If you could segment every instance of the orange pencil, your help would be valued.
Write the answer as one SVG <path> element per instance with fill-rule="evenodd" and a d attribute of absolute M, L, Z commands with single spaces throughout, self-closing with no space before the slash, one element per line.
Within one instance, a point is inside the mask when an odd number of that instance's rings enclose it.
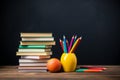
<path fill-rule="evenodd" d="M 104 70 L 99 69 L 87 69 L 89 70 L 84 70 L 84 72 L 100 72 Z"/>
<path fill-rule="evenodd" d="M 69 53 L 73 53 L 79 44 L 82 38 L 83 37 L 81 37 L 77 39 L 73 45 Z"/>

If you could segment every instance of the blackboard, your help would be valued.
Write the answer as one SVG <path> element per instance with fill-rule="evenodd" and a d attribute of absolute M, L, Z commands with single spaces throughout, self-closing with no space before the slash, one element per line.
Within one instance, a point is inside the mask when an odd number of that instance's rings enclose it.
<path fill-rule="evenodd" d="M 1 2 L 1 25 L 0 23 L 1 29 L 1 41 L 2 39 L 1 46 L 2 46 L 0 58 L 0 65 L 14 65 L 18 64 L 18 59 L 20 58 L 16 56 L 16 52 L 18 48 L 20 38 L 19 34 L 22 32 L 52 32 L 54 37 L 55 37 L 56 45 L 52 48 L 54 53 L 55 54 L 51 56 L 54 57 L 60 58 L 62 52 L 60 48 L 59 42 L 59 38 L 62 38 L 63 35 L 66 35 L 69 40 L 73 36 L 71 35 L 77 34 L 79 37 L 82 36 L 82 40 L 75 53 L 76 53 L 78 60 L 78 64 L 107 64 L 111 65 L 116 64 L 120 64 L 119 61 L 119 50 L 120 38 L 119 33 L 120 35 L 119 26 L 119 20 L 120 16 L 119 3 L 117 0 L 5 0 Z"/>

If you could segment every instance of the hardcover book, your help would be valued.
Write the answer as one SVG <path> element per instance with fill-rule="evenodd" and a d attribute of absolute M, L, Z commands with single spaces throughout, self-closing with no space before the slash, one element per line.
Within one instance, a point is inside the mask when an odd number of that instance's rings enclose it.
<path fill-rule="evenodd" d="M 19 59 L 19 63 L 38 63 L 43 62 L 44 63 L 48 61 L 48 59 L 40 59 L 42 60 L 34 59 Z"/>
<path fill-rule="evenodd" d="M 48 59 L 52 56 L 48 55 L 44 55 L 36 56 L 32 56 L 26 55 L 28 56 L 21 56 L 21 59 L 29 59 L 33 60 L 36 59 L 34 60 L 44 59 Z"/>
<path fill-rule="evenodd" d="M 55 41 L 20 41 L 20 45 L 55 45 L 56 44 Z"/>
<path fill-rule="evenodd" d="M 48 65 L 46 64 L 48 63 L 42 63 L 44 62 L 38 63 L 21 63 L 21 61 L 19 66 L 41 66 L 39 67 L 44 66 Z"/>
<path fill-rule="evenodd" d="M 22 69 L 31 70 L 36 70 L 40 69 L 38 70 L 46 69 L 47 71 L 47 67 L 46 66 L 42 67 L 34 66 L 36 67 L 30 66 L 25 66 L 27 67 L 23 66 L 19 66 L 18 69 Z"/>
<path fill-rule="evenodd" d="M 21 37 L 52 37 L 52 33 L 20 33 Z"/>
<path fill-rule="evenodd" d="M 24 37 L 23 36 L 22 41 L 54 41 L 54 38 L 52 37 L 39 37 L 41 38 L 35 37 L 37 38 L 29 37 Z"/>
<path fill-rule="evenodd" d="M 27 73 L 31 72 L 35 72 L 33 73 L 40 72 L 47 72 L 47 70 L 45 69 L 40 69 L 42 70 L 38 69 L 39 70 L 35 69 L 35 70 L 30 69 L 32 70 L 21 69 L 17 72 L 27 72 L 25 73 L 29 72 Z"/>
<path fill-rule="evenodd" d="M 15 55 L 19 56 L 30 55 L 34 56 L 47 55 L 52 55 L 52 52 L 16 52 L 17 54 Z"/>
<path fill-rule="evenodd" d="M 52 50 L 50 49 L 18 49 L 18 52 L 50 52 Z"/>
<path fill-rule="evenodd" d="M 52 46 L 50 45 L 19 45 L 19 49 L 41 49 L 50 48 L 51 50 Z"/>

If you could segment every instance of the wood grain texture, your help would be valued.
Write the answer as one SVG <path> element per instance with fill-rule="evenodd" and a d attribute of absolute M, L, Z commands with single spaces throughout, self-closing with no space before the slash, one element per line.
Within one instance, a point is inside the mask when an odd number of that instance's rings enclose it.
<path fill-rule="evenodd" d="M 44 80 L 42 79 L 47 80 L 120 80 L 120 66 L 118 65 L 119 66 L 109 65 L 110 66 L 105 65 L 103 66 L 107 68 L 105 71 L 97 73 L 92 73 L 82 72 L 76 73 L 78 72 L 70 72 L 64 73 L 66 72 L 55 73 L 45 72 L 41 73 L 43 72 L 32 73 L 18 72 L 18 66 L 0 66 L 0 80 L 35 80 L 33 79 L 38 80 Z"/>

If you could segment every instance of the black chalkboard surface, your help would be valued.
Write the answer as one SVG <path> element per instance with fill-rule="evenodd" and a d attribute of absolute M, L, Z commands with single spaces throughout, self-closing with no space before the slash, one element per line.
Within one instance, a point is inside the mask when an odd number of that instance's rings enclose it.
<path fill-rule="evenodd" d="M 14 65 L 18 64 L 18 58 L 20 57 L 16 57 L 16 53 L 19 44 L 20 38 L 19 34 L 22 32 L 52 32 L 54 37 L 55 37 L 56 45 L 52 47 L 54 54 L 52 57 L 55 57 L 60 58 L 62 52 L 59 43 L 59 38 L 62 38 L 63 35 L 67 35 L 65 36 L 70 40 L 71 37 L 75 34 L 79 35 L 77 36 L 82 36 L 82 40 L 75 53 L 76 53 L 78 60 L 78 64 L 103 64 L 107 65 L 107 64 L 111 65 L 116 64 L 120 64 L 119 61 L 119 46 L 120 42 L 119 33 L 120 35 L 119 26 L 119 20 L 118 20 L 120 16 L 119 3 L 117 0 L 65 0 L 16 0 L 5 0 L 1 2 L 1 23 L 0 25 L 2 29 L 1 33 L 2 39 L 1 37 L 2 42 L 1 43 L 2 49 L 0 57 L 0 65 Z"/>

